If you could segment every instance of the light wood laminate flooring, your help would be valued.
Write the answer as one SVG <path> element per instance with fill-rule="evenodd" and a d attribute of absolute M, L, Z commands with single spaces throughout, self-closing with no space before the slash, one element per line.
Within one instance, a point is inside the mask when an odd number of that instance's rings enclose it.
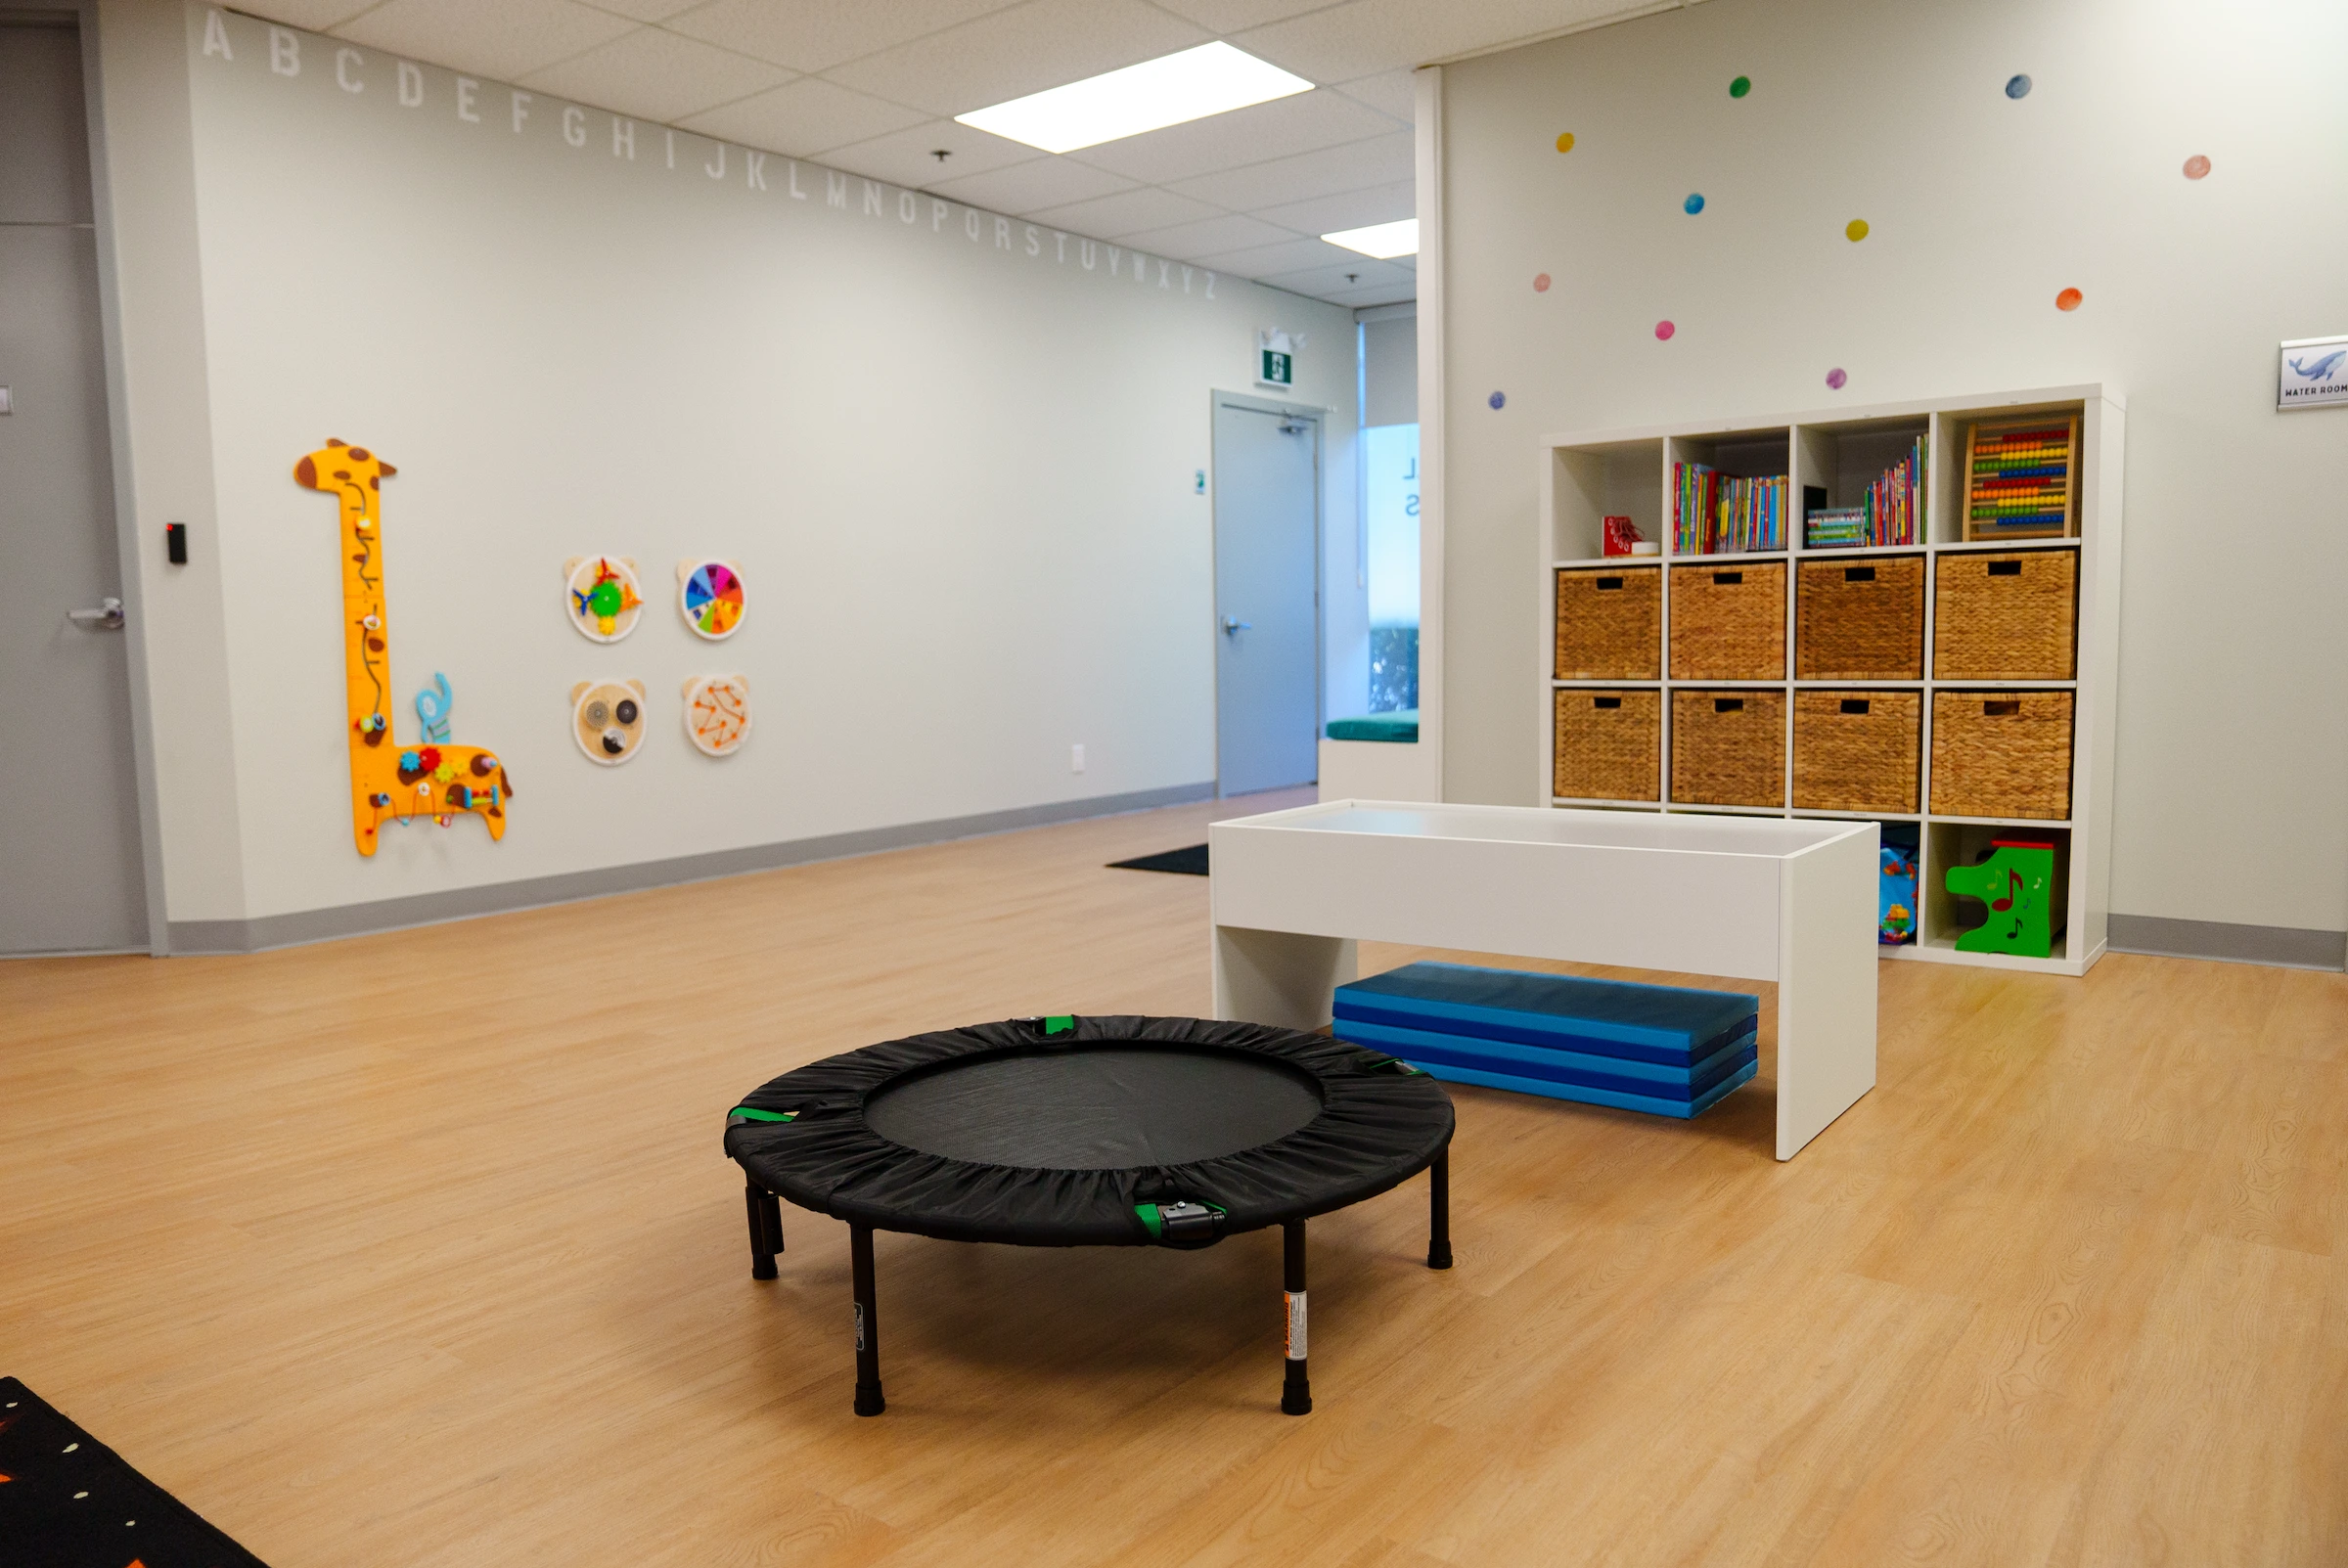
<path fill-rule="evenodd" d="M 721 1154 L 722 1112 L 758 1082 L 817 1056 L 926 1028 L 1044 1011 L 1199 1013 L 1208 1007 L 1206 881 L 1104 869 L 1104 862 L 1197 841 L 1210 817 L 1297 802 L 1292 795 L 1127 816 L 246 958 L 0 964 L 0 1369 L 15 1373 L 273 1564 L 2348 1564 L 2348 979 L 2331 974 L 2113 956 L 2083 981 L 1900 963 L 1882 967 L 1880 1086 L 1788 1165 L 1772 1160 L 1771 1004 L 1764 999 L 1761 1078 L 1692 1125 L 1463 1088 L 1453 1166 L 1455 1271 L 1425 1270 L 1422 1181 L 1312 1225 L 1312 1415 L 1282 1417 L 1278 1232 L 1193 1252 L 983 1248 L 883 1233 L 877 1244 L 886 1415 L 854 1418 L 845 1227 L 787 1206 L 780 1280 L 750 1280 L 740 1176 Z M 1366 945 L 1366 971 L 1422 955 Z"/>

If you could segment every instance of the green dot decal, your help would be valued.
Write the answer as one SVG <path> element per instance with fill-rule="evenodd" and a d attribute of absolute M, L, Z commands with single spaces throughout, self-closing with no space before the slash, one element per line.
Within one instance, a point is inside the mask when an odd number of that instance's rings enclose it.
<path fill-rule="evenodd" d="M 1749 77 L 1739 74 L 1730 84 L 1729 91 L 1732 98 L 1741 99 L 1749 94 L 1752 85 Z"/>

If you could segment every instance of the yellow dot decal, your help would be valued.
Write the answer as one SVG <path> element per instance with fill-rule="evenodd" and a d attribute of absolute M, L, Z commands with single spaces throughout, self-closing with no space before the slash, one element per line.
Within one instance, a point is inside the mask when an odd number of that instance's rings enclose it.
<path fill-rule="evenodd" d="M 1846 239 L 1854 243 L 1865 240 L 1870 232 L 1870 225 L 1863 219 L 1855 219 L 1846 225 L 1845 231 Z"/>
<path fill-rule="evenodd" d="M 1557 138 L 1556 147 L 1559 153 L 1568 153 L 1574 148 L 1576 138 L 1572 132 L 1562 133 Z"/>

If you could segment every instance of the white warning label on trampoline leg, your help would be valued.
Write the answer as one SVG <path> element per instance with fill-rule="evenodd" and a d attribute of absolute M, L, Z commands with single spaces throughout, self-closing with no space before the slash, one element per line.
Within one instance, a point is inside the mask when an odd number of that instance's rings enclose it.
<path fill-rule="evenodd" d="M 1286 1359 L 1302 1361 L 1307 1359 L 1307 1297 L 1305 1291 L 1286 1292 L 1287 1314 Z"/>

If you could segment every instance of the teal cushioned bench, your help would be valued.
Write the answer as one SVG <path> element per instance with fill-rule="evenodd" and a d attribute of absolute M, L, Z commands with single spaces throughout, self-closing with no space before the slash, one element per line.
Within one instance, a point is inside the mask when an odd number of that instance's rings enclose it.
<path fill-rule="evenodd" d="M 1419 711 L 1414 708 L 1330 721 L 1326 731 L 1328 739 L 1339 740 L 1416 742 L 1419 736 Z"/>

